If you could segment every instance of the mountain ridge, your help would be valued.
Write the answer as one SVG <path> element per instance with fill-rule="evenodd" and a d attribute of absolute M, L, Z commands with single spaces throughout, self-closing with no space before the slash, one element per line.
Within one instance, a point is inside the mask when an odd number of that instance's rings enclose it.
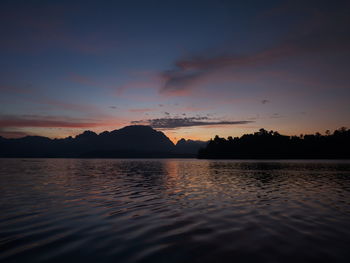
<path fill-rule="evenodd" d="M 0 157 L 76 157 L 103 158 L 112 157 L 122 158 L 143 157 L 141 158 L 152 157 L 156 158 L 165 157 L 195 157 L 199 149 L 197 145 L 188 147 L 192 150 L 181 151 L 181 147 L 177 147 L 163 132 L 156 130 L 149 126 L 141 125 L 133 125 L 110 131 L 105 131 L 98 134 L 92 131 L 88 130 L 74 137 L 70 136 L 62 139 L 58 138 L 53 139 L 42 136 L 29 136 L 13 139 L 0 138 Z"/>

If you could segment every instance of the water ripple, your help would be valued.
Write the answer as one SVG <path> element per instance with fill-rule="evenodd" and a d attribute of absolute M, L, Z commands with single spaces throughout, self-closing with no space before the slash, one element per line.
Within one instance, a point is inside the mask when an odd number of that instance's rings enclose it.
<path fill-rule="evenodd" d="M 9 262 L 182 262 L 348 262 L 350 255 L 350 164 L 346 161 L 227 161 L 185 160 L 97 160 L 75 159 L 0 159 L 0 261 Z"/>

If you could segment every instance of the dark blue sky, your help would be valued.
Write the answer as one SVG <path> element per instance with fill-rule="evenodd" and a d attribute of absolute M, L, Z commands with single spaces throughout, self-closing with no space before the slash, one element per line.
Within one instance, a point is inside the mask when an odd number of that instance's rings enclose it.
<path fill-rule="evenodd" d="M 350 55 L 349 4 L 345 1 L 0 1 L 0 136 L 15 137 L 31 134 L 59 137 L 76 134 L 87 129 L 97 131 L 110 130 L 131 124 L 148 124 L 163 130 L 174 140 L 182 137 L 207 139 L 216 134 L 223 136 L 238 135 L 261 128 L 274 129 L 289 134 L 295 134 L 336 129 L 350 124 L 349 59 Z"/>

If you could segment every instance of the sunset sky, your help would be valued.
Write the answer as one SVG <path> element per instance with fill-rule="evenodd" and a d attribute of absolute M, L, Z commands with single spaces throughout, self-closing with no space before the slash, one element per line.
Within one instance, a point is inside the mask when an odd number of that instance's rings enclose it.
<path fill-rule="evenodd" d="M 117 129 L 127 125 L 138 124 L 150 125 L 156 129 L 161 130 L 174 141 L 182 138 L 207 140 L 217 134 L 224 137 L 253 132 L 261 128 L 277 130 L 284 134 L 296 135 L 337 129 L 342 126 L 350 126 L 350 1 L 240 1 L 225 0 L 201 1 L 23 1 L 0 1 L 0 135 L 6 137 L 21 137 L 27 135 L 41 135 L 53 138 L 79 134 L 85 130 L 98 132 Z"/>

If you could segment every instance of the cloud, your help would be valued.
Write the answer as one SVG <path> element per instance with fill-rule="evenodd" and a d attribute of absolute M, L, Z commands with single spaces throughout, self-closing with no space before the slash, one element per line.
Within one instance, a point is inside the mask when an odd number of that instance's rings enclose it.
<path fill-rule="evenodd" d="M 0 115 L 0 128 L 11 128 L 30 127 L 53 128 L 59 128 L 57 127 L 66 128 L 79 128 L 96 127 L 101 126 L 104 124 L 95 120 L 85 119 L 71 118 L 67 117 L 51 116 L 29 115 L 21 115 L 17 116 L 5 115 Z"/>
<path fill-rule="evenodd" d="M 11 130 L 1 129 L 0 127 L 0 135 L 1 137 L 10 138 L 19 138 L 24 137 L 29 135 L 33 135 L 32 134 L 25 132 L 21 131 Z"/>
<path fill-rule="evenodd" d="M 187 106 L 180 109 L 181 110 L 187 112 L 194 112 L 201 111 L 205 111 L 213 109 L 213 107 L 201 107 L 191 106 Z"/>
<path fill-rule="evenodd" d="M 350 30 L 346 26 L 350 23 L 349 16 L 342 9 L 340 4 L 336 11 L 318 10 L 314 11 L 315 8 L 306 9 L 305 18 L 297 23 L 297 27 L 288 33 L 283 40 L 265 49 L 244 54 L 226 53 L 227 54 L 213 55 L 207 53 L 187 56 L 175 61 L 173 69 L 164 71 L 160 74 L 163 79 L 163 84 L 160 90 L 160 93 L 171 95 L 187 95 L 191 93 L 195 87 L 208 83 L 208 81 L 219 81 L 226 78 L 232 81 L 248 70 L 258 70 L 272 64 L 289 59 L 299 58 L 311 55 L 320 55 L 333 54 L 337 55 L 340 52 L 350 52 Z"/>
<path fill-rule="evenodd" d="M 164 83 L 160 91 L 161 93 L 169 95 L 178 96 L 182 96 L 189 95 L 191 92 L 188 86 L 189 84 L 193 84 L 196 80 L 201 78 L 205 73 L 199 69 L 198 69 L 194 72 L 189 72 L 184 68 L 179 67 L 178 69 L 165 71 L 164 72 L 160 74 L 164 81 Z"/>
<path fill-rule="evenodd" d="M 185 127 L 201 126 L 224 125 L 236 125 L 252 123 L 254 121 L 218 121 L 212 120 L 207 117 L 186 117 L 182 118 L 161 118 L 144 120 L 136 121 L 132 121 L 131 124 L 142 125 L 148 125 L 154 128 L 165 129 L 171 129 Z"/>
<path fill-rule="evenodd" d="M 270 118 L 276 119 L 277 118 L 283 118 L 283 116 L 278 113 L 273 113 Z"/>
<path fill-rule="evenodd" d="M 133 108 L 135 109 L 131 109 L 127 110 L 130 112 L 137 113 L 142 113 L 154 111 L 156 109 L 148 108 Z"/>

